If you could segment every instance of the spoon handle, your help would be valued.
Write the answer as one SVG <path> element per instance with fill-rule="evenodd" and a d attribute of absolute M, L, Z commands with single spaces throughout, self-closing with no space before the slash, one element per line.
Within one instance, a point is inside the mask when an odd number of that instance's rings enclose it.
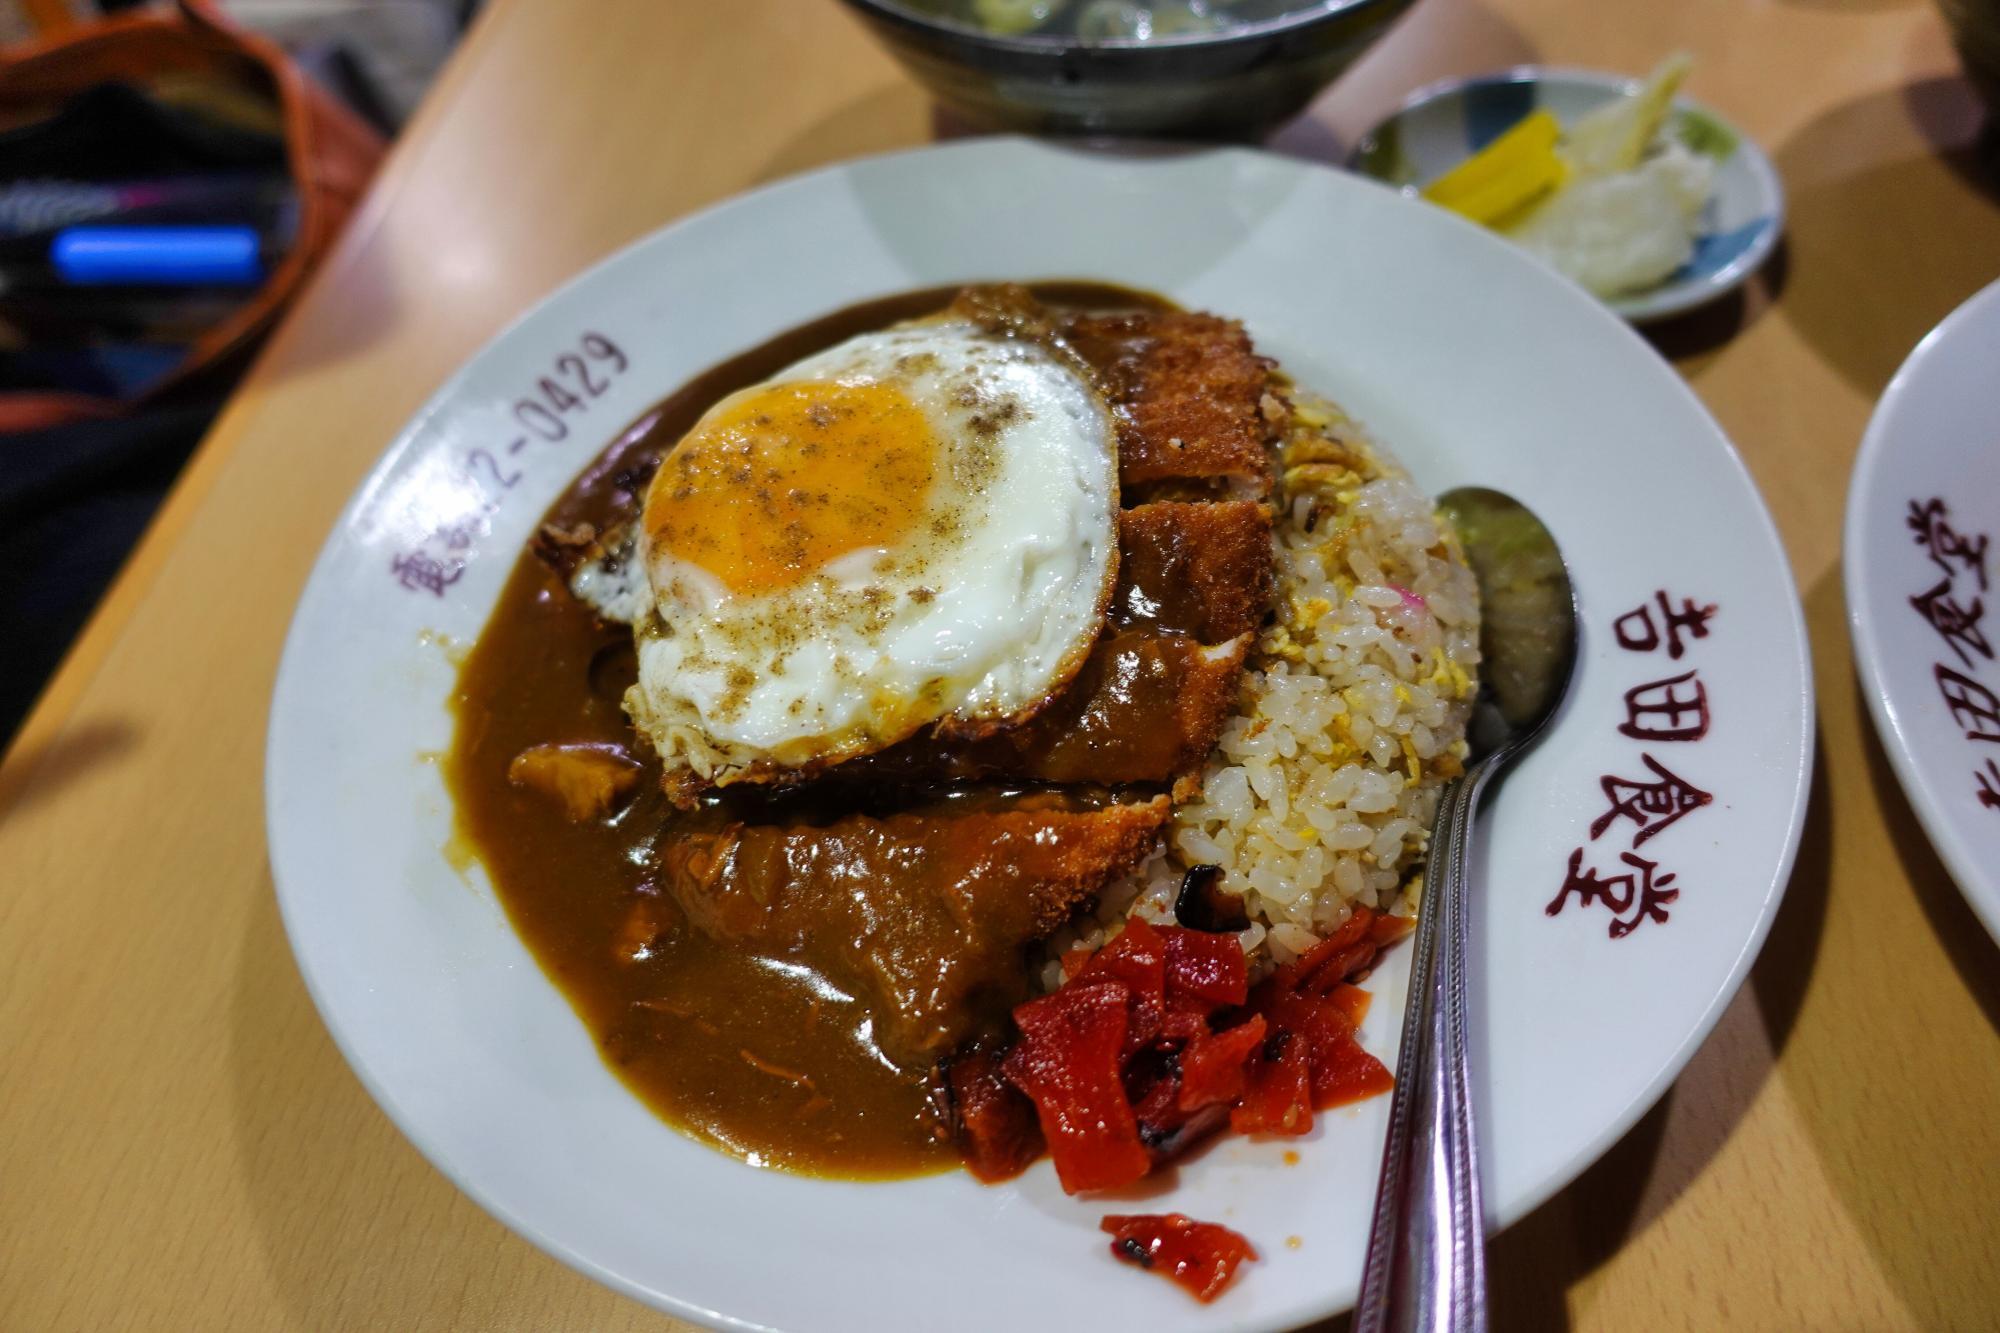
<path fill-rule="evenodd" d="M 1480 764 L 1444 790 L 1433 834 L 1429 870 L 1420 913 L 1388 1132 L 1363 1278 L 1351 1333 L 1485 1333 L 1486 1311 L 1483 1212 L 1467 1070 L 1465 955 L 1467 850 L 1486 765 Z"/>

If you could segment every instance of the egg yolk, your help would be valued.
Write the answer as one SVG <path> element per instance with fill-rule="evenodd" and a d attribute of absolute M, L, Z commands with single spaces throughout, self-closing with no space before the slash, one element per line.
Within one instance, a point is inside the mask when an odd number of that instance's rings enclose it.
<path fill-rule="evenodd" d="M 761 386 L 717 406 L 667 455 L 648 492 L 643 519 L 653 547 L 710 573 L 733 594 L 754 594 L 796 586 L 836 558 L 860 549 L 898 546 L 922 521 L 938 466 L 938 443 L 925 413 L 899 387 L 877 382 L 793 382 Z"/>

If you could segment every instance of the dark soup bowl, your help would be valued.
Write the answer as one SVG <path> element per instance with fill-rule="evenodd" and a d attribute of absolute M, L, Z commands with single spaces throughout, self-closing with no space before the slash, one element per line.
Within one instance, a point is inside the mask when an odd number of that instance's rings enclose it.
<path fill-rule="evenodd" d="M 1122 34 L 1079 33 L 1074 11 L 1106 12 L 1097 0 L 1003 0 L 999 5 L 975 5 L 975 0 L 847 0 L 897 60 L 947 108 L 975 125 L 1040 133 L 1228 138 L 1256 135 L 1297 113 L 1363 53 L 1415 0 L 1210 0 L 1210 4 L 1119 4 Z M 1003 8 L 1041 17 L 1031 29 L 1004 34 L 982 26 L 973 13 Z M 1184 20 L 1190 8 L 1210 30 L 1145 31 L 1147 15 L 1172 11 Z"/>

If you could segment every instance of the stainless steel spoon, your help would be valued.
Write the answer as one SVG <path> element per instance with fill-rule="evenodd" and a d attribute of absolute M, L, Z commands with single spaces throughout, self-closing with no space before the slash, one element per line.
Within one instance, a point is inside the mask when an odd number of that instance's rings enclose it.
<path fill-rule="evenodd" d="M 1476 809 L 1486 783 L 1538 737 L 1568 690 L 1577 653 L 1577 624 L 1571 583 L 1554 538 L 1525 505 L 1487 488 L 1461 488 L 1441 496 L 1439 507 L 1460 537 L 1481 594 L 1481 689 L 1467 730 L 1472 759 L 1463 775 L 1444 788 L 1433 829 L 1391 1112 L 1364 1273 L 1351 1333 L 1484 1333 L 1486 1324 L 1483 1212 L 1466 1058 L 1466 868 Z"/>

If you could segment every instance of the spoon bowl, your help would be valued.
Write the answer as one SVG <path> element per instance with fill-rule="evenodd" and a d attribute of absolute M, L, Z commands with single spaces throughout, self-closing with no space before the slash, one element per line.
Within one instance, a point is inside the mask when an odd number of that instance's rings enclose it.
<path fill-rule="evenodd" d="M 1471 740 L 1475 762 L 1507 743 L 1525 744 L 1548 723 L 1568 690 L 1578 647 L 1573 587 L 1554 537 L 1531 511 L 1511 496 L 1485 487 L 1462 487 L 1441 495 L 1437 506 L 1459 538 L 1481 594 L 1481 684 Z"/>

